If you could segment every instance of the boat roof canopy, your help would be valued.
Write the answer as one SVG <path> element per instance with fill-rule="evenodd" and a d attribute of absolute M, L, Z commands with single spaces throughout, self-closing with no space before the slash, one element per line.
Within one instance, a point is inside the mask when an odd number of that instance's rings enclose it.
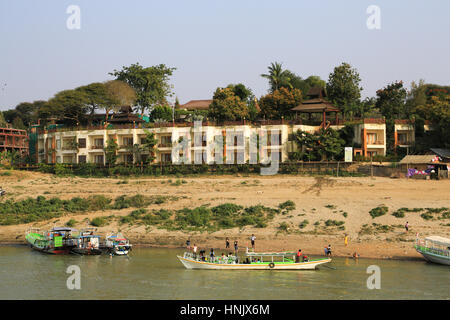
<path fill-rule="evenodd" d="M 247 251 L 246 256 L 259 256 L 257 257 L 266 256 L 291 256 L 296 254 L 296 252 L 263 252 L 259 253 L 255 252 L 248 252 Z"/>
<path fill-rule="evenodd" d="M 54 228 L 50 231 L 56 231 L 54 232 L 63 231 L 77 231 L 77 230 L 73 228 L 63 227 L 58 227 Z"/>
<path fill-rule="evenodd" d="M 446 246 L 450 246 L 450 239 L 444 237 L 438 236 L 428 236 L 430 237 L 426 237 L 425 240 L 429 241 L 442 245 Z"/>

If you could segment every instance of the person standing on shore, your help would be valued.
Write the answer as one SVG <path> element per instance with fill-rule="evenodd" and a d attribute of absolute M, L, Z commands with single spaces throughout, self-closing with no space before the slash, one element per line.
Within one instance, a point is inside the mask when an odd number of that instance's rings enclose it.
<path fill-rule="evenodd" d="M 409 229 L 409 227 L 408 220 L 405 225 L 405 229 L 407 233 Z"/>
<path fill-rule="evenodd" d="M 186 242 L 187 249 L 191 250 L 190 249 L 190 240 L 189 238 Z"/>
<path fill-rule="evenodd" d="M 229 238 L 227 236 L 226 241 L 226 248 L 227 250 L 230 246 Z"/>
<path fill-rule="evenodd" d="M 326 254 L 327 256 L 331 256 L 332 254 L 331 250 L 331 246 L 330 243 L 326 249 Z"/>
<path fill-rule="evenodd" d="M 255 250 L 255 242 L 256 238 L 254 234 L 252 234 L 251 238 L 250 238 L 253 251 Z"/>
<path fill-rule="evenodd" d="M 237 257 L 238 249 L 238 241 L 234 241 L 234 244 L 235 254 Z"/>
<path fill-rule="evenodd" d="M 345 234 L 344 241 L 345 246 L 348 246 L 348 236 L 349 235 Z"/>
<path fill-rule="evenodd" d="M 195 259 L 197 256 L 197 247 L 195 243 L 193 247 L 193 253 Z"/>

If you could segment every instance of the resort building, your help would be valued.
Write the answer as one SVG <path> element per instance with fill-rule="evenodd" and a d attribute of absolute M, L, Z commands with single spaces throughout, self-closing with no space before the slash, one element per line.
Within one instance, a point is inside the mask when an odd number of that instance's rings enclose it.
<path fill-rule="evenodd" d="M 361 124 L 354 124 L 354 142 L 362 147 L 354 149 L 354 155 L 360 155 L 365 157 L 369 157 L 379 155 L 386 155 L 386 127 L 384 119 L 363 119 Z"/>
<path fill-rule="evenodd" d="M 412 147 L 415 141 L 415 130 L 413 122 L 409 120 L 395 120 L 394 141 L 394 148 L 401 147 L 405 148 Z"/>
<path fill-rule="evenodd" d="M 26 131 L 18 129 L 10 128 L 0 128 L 0 152 L 7 151 L 14 151 L 19 152 L 22 154 L 28 154 L 28 136 Z"/>
<path fill-rule="evenodd" d="M 154 157 L 154 163 L 186 163 L 205 164 L 224 163 L 228 164 L 259 163 L 268 163 L 272 159 L 283 162 L 288 160 L 289 154 L 297 149 L 294 141 L 290 141 L 291 134 L 299 130 L 314 133 L 321 129 L 322 125 L 309 125 L 303 124 L 299 121 L 279 121 L 267 120 L 257 124 L 244 121 L 240 122 L 232 122 L 219 125 L 210 122 L 184 123 L 165 123 L 155 124 L 150 128 L 144 128 L 138 124 L 118 125 L 106 127 L 37 129 L 36 150 L 36 161 L 40 163 L 89 163 L 106 164 L 105 148 L 111 138 L 118 144 L 117 155 L 117 163 L 127 164 L 144 162 L 150 154 L 148 150 L 143 150 L 139 147 L 144 145 L 147 133 L 153 133 L 157 141 Z M 366 119 L 360 124 L 355 126 L 355 143 L 362 143 L 364 155 L 385 154 L 385 129 L 384 122 L 374 123 L 376 119 Z M 341 129 L 345 125 L 328 123 L 328 126 L 336 130 Z"/>

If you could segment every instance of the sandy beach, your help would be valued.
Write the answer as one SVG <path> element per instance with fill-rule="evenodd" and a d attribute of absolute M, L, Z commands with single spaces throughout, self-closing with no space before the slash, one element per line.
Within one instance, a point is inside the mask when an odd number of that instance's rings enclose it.
<path fill-rule="evenodd" d="M 266 228 L 249 227 L 228 229 L 210 233 L 171 231 L 140 225 L 121 225 L 115 220 L 105 227 L 98 228 L 100 235 L 119 228 L 136 246 L 183 247 L 187 239 L 203 248 L 216 248 L 225 251 L 225 238 L 229 237 L 233 247 L 233 240 L 237 240 L 241 251 L 250 246 L 250 235 L 256 234 L 256 251 L 301 250 L 309 255 L 324 255 L 323 248 L 331 244 L 334 256 L 351 256 L 355 251 L 363 258 L 404 259 L 421 259 L 413 247 L 417 232 L 422 237 L 433 234 L 450 237 L 449 219 L 423 219 L 418 212 L 405 212 L 405 217 L 397 218 L 391 214 L 399 208 L 433 208 L 450 207 L 450 180 L 423 180 L 359 177 L 347 178 L 325 177 L 310 177 L 286 175 L 268 176 L 251 175 L 247 176 L 210 176 L 180 177 L 185 183 L 176 185 L 177 177 L 96 178 L 62 177 L 46 174 L 21 171 L 13 171 L 11 175 L 1 175 L 5 171 L 0 170 L 0 185 L 8 192 L 0 201 L 9 199 L 18 200 L 41 195 L 47 198 L 56 197 L 64 199 L 102 195 L 112 198 L 126 194 L 159 195 L 174 196 L 179 199 L 151 205 L 147 209 L 172 209 L 192 208 L 202 205 L 214 206 L 225 203 L 235 203 L 243 206 L 262 205 L 275 208 L 281 203 L 291 199 L 297 207 L 285 215 L 276 215 Z M 0 226 L 0 244 L 25 244 L 25 233 L 31 226 L 43 229 L 64 225 L 70 218 L 77 221 L 75 228 L 87 227 L 86 220 L 99 216 L 126 216 L 134 209 L 128 208 L 120 210 L 110 210 L 77 214 L 69 214 L 55 219 L 27 224 Z M 374 219 L 369 215 L 370 209 L 384 205 L 390 209 L 388 213 Z M 344 222 L 343 227 L 325 226 L 324 222 L 329 219 Z M 280 222 L 288 225 L 287 231 L 280 231 Z M 379 230 L 373 224 L 388 226 L 388 230 Z M 309 221 L 303 229 L 298 226 L 305 220 Z M 348 246 L 344 245 L 344 234 L 348 235 Z M 406 232 L 404 226 L 409 221 L 410 229 Z"/>

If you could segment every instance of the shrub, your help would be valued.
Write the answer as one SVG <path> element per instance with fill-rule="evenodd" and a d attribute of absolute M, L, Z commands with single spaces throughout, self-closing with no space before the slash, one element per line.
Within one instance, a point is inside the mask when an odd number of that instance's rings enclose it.
<path fill-rule="evenodd" d="M 338 221 L 329 219 L 330 220 L 325 221 L 325 225 L 328 226 L 340 226 L 344 224 L 346 222 L 342 221 Z"/>
<path fill-rule="evenodd" d="M 107 224 L 107 222 L 105 218 L 101 217 L 97 217 L 93 219 L 90 222 L 90 223 L 92 226 L 101 227 Z"/>
<path fill-rule="evenodd" d="M 295 208 L 296 207 L 294 202 L 290 200 L 287 201 L 280 204 L 279 205 L 278 207 L 283 210 L 284 209 L 286 209 L 288 211 L 294 210 Z"/>
<path fill-rule="evenodd" d="M 302 229 L 306 227 L 309 223 L 309 222 L 308 220 L 304 220 L 299 224 L 299 228 Z"/>
<path fill-rule="evenodd" d="M 70 220 L 66 222 L 66 226 L 69 227 L 74 227 L 76 225 L 77 221 L 73 219 L 70 219 Z"/>
<path fill-rule="evenodd" d="M 388 207 L 384 206 L 382 207 L 378 207 L 371 209 L 369 213 L 373 219 L 380 216 L 385 215 L 388 211 Z"/>

